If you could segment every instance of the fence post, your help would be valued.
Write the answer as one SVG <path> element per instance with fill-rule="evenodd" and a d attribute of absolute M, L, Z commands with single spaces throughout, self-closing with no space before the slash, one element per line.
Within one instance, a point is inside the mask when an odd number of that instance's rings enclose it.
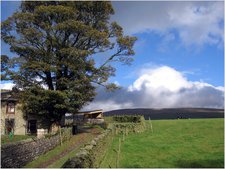
<path fill-rule="evenodd" d="M 61 126 L 59 126 L 59 131 L 60 129 L 59 133 L 60 131 L 59 135 L 60 133 L 60 144 L 62 147 L 62 135 L 61 130 Z"/>
<path fill-rule="evenodd" d="M 125 139 L 125 131 L 126 127 L 123 131 L 123 136 L 122 140 L 124 143 Z"/>
<path fill-rule="evenodd" d="M 153 134 L 153 128 L 152 123 L 149 115 L 150 127 L 151 127 L 151 131 Z"/>
<path fill-rule="evenodd" d="M 128 135 L 127 132 L 127 127 L 125 127 L 125 135 L 127 136 Z"/>
<path fill-rule="evenodd" d="M 119 144 L 117 154 L 117 162 L 116 160 L 117 164 L 116 162 L 116 167 L 119 168 L 119 161 L 120 155 L 121 143 L 121 139 L 119 137 Z"/>

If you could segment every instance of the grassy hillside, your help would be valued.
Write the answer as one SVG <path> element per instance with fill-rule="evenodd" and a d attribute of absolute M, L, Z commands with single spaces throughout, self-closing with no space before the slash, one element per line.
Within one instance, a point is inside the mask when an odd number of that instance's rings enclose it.
<path fill-rule="evenodd" d="M 195 119 L 187 120 L 160 120 L 152 121 L 153 129 L 153 134 L 150 128 L 145 132 L 137 134 L 132 134 L 126 137 L 125 141 L 121 145 L 121 153 L 119 159 L 119 167 L 126 168 L 134 167 L 133 168 L 143 167 L 150 168 L 166 167 L 175 168 L 198 168 L 211 167 L 215 168 L 219 167 L 224 168 L 224 119 Z M 110 147 L 101 166 L 102 167 L 116 167 L 116 161 L 117 155 L 115 150 L 118 150 L 118 137 L 116 137 L 113 142 L 112 147 Z M 150 125 L 149 121 L 146 122 Z"/>
<path fill-rule="evenodd" d="M 104 113 L 105 116 L 122 115 L 135 115 L 133 114 L 143 115 L 147 121 L 149 118 L 149 116 L 152 120 L 157 119 L 175 119 L 182 118 L 180 119 L 193 118 L 224 118 L 224 110 L 222 109 L 202 108 L 177 108 L 151 109 L 138 108 L 134 109 L 125 109 L 115 110 L 109 111 Z"/>

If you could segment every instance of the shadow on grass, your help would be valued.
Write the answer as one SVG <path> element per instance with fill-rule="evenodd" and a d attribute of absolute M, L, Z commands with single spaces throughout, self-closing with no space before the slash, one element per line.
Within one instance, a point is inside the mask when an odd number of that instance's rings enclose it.
<path fill-rule="evenodd" d="M 206 160 L 181 160 L 177 161 L 176 166 L 176 167 L 183 168 L 224 168 L 224 161 L 223 159 L 219 159 L 211 160 L 213 159 L 210 159 Z"/>
<path fill-rule="evenodd" d="M 91 133 L 91 131 L 92 127 L 88 126 L 80 126 L 78 129 L 78 133 Z"/>

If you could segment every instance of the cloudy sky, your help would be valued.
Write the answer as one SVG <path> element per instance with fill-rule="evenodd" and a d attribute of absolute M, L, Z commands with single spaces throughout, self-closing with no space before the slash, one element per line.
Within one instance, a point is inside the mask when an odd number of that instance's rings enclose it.
<path fill-rule="evenodd" d="M 138 38 L 134 48 L 136 53 L 134 57 L 134 62 L 129 66 L 118 64 L 113 65 L 117 68 L 116 76 L 109 80 L 118 84 L 123 88 L 112 93 L 108 92 L 101 88 L 97 88 L 98 94 L 94 101 L 84 108 L 84 110 L 102 108 L 105 110 L 110 110 L 124 108 L 158 108 L 181 107 L 200 107 L 223 108 L 224 106 L 224 12 L 224 3 L 217 1 L 213 2 L 205 1 L 198 2 L 190 1 L 191 2 L 167 1 L 155 2 L 151 1 L 133 2 L 126 1 L 122 2 L 112 2 L 116 14 L 110 20 L 117 21 L 123 28 L 125 34 L 135 36 Z M 2 20 L 4 20 L 14 12 L 19 7 L 19 2 L 2 2 Z M 2 54 L 6 54 L 13 56 L 8 50 L 7 46 L 2 43 Z M 12 88 L 12 83 L 6 82 L 2 82 L 1 88 Z"/>

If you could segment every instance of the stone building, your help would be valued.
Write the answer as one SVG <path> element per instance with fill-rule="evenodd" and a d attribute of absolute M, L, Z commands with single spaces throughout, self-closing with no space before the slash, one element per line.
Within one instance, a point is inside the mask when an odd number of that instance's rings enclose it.
<path fill-rule="evenodd" d="M 8 133 L 12 131 L 15 135 L 38 134 L 37 133 L 39 129 L 44 130 L 45 134 L 52 130 L 48 128 L 47 121 L 45 121 L 36 115 L 34 114 L 25 114 L 21 109 L 21 105 L 17 96 L 10 91 L 1 91 L 1 135 L 10 134 Z"/>
<path fill-rule="evenodd" d="M 19 135 L 25 135 L 27 131 L 26 132 L 26 127 L 27 123 L 23 116 L 23 114 L 21 110 L 20 109 L 20 104 L 18 103 L 18 99 L 14 96 L 12 96 L 12 92 L 10 91 L 2 91 L 1 94 L 1 135 L 8 134 L 12 131 L 14 134 Z"/>
<path fill-rule="evenodd" d="M 104 122 L 103 114 L 103 110 L 101 109 L 99 110 L 93 110 L 89 111 L 79 112 L 78 115 L 83 115 L 83 121 L 87 123 L 96 124 L 100 124 Z"/>
<path fill-rule="evenodd" d="M 65 122 L 65 125 L 74 125 L 72 124 L 82 125 L 86 123 L 95 124 L 99 124 L 104 123 L 103 110 L 101 109 L 97 110 L 93 110 L 87 111 L 77 112 L 73 114 L 66 114 L 65 119 L 66 120 L 62 120 Z"/>
<path fill-rule="evenodd" d="M 84 120 L 90 123 L 96 123 L 96 124 L 104 122 L 103 114 L 103 110 L 101 109 L 99 110 L 95 110 L 83 112 L 84 116 Z"/>

